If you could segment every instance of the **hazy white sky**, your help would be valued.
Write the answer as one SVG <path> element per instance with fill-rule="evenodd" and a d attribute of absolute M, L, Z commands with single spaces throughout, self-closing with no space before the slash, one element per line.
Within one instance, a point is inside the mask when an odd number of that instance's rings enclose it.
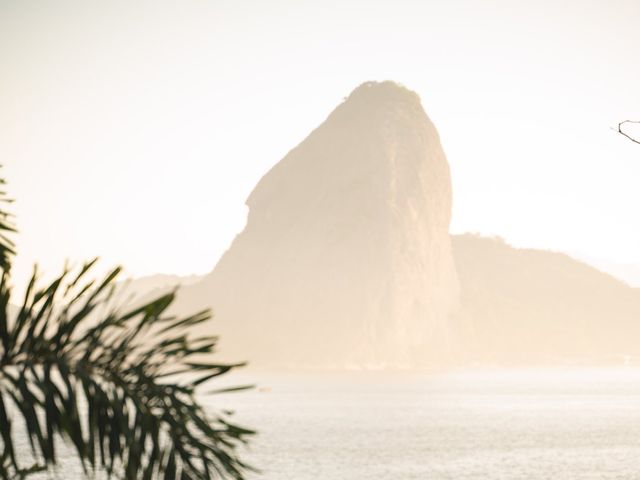
<path fill-rule="evenodd" d="M 314 128 L 350 91 L 363 81 L 393 79 L 420 93 L 426 110 L 439 129 L 452 170 L 455 197 L 452 230 L 499 234 L 515 245 L 554 249 L 619 263 L 640 263 L 640 148 L 610 130 L 620 119 L 640 118 L 640 2 L 636 0 L 512 1 L 252 1 L 0 1 L 0 158 L 15 204 L 20 232 L 16 276 L 23 280 L 36 260 L 51 274 L 60 268 L 65 258 L 79 260 L 99 254 L 107 264 L 123 263 L 131 274 L 208 272 L 244 224 L 246 212 L 243 202 L 260 177 Z"/>

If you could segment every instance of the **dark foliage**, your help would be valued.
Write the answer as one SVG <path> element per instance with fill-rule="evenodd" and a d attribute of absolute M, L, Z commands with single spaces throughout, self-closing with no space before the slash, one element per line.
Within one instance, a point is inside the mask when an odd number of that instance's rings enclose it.
<path fill-rule="evenodd" d="M 4 192 L 5 180 L 0 177 L 0 267 L 4 273 L 10 269 L 10 262 L 11 256 L 15 253 L 13 241 L 7 235 L 16 231 L 13 224 L 11 215 L 3 206 L 12 202 L 7 197 L 5 190 Z"/>
<path fill-rule="evenodd" d="M 115 306 L 114 295 L 119 268 L 113 270 L 100 282 L 88 279 L 96 260 L 92 261 L 73 274 L 68 270 L 43 288 L 38 288 L 35 270 L 21 305 L 12 316 L 9 302 L 11 295 L 9 268 L 14 245 L 3 234 L 0 238 L 0 257 L 3 271 L 0 283 L 0 478 L 17 479 L 55 465 L 61 439 L 74 448 L 86 473 L 102 470 L 117 478 L 136 479 L 242 479 L 248 468 L 238 457 L 237 449 L 253 432 L 230 423 L 226 413 L 209 417 L 195 398 L 196 388 L 237 366 L 208 362 L 217 338 L 208 336 L 194 337 L 188 331 L 210 318 L 207 310 L 186 318 L 177 318 L 167 313 L 176 293 L 165 295 L 140 307 L 123 312 Z M 32 452 L 16 452 L 15 421 L 24 423 Z M 0 230 L 10 233 L 13 229 L 3 212 Z"/>

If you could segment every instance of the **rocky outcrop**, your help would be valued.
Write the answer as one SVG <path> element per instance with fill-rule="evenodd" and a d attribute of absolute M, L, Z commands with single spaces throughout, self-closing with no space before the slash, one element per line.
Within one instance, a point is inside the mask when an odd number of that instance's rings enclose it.
<path fill-rule="evenodd" d="M 425 113 L 416 94 L 392 82 L 370 83 L 359 86 L 325 121 L 263 177 L 247 200 L 249 211 L 246 227 L 205 280 L 184 290 L 179 299 L 182 305 L 211 304 L 216 314 L 211 329 L 222 336 L 221 351 L 223 356 L 244 359 L 258 365 L 336 368 L 420 367 L 448 361 L 456 356 L 456 332 L 449 316 L 457 307 L 458 287 L 448 230 L 451 212 L 451 182 L 449 168 L 435 127 Z"/>

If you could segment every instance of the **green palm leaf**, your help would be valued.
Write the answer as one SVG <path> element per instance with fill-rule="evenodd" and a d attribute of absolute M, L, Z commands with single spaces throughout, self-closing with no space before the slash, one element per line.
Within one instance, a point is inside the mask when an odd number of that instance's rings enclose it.
<path fill-rule="evenodd" d="M 11 258 L 15 253 L 15 246 L 9 235 L 15 232 L 15 228 L 12 215 L 5 209 L 6 205 L 12 202 L 7 196 L 4 187 L 6 183 L 4 179 L 0 178 L 0 268 L 4 273 L 10 269 L 11 262 Z"/>

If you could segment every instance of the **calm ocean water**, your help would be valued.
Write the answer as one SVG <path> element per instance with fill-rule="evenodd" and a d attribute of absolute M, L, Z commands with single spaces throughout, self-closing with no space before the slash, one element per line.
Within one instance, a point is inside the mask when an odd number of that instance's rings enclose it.
<path fill-rule="evenodd" d="M 213 396 L 206 400 L 208 405 L 236 410 L 235 421 L 255 428 L 261 432 L 244 453 L 246 458 L 263 472 L 249 478 L 266 480 L 411 479 L 500 479 L 640 479 L 640 370 L 608 370 L 479 372 L 460 374 L 438 375 L 353 373 L 332 375 L 279 375 L 259 373 L 236 374 L 230 381 L 240 384 L 251 381 L 261 387 L 253 391 Z M 60 478 L 71 479 L 84 478 L 73 461 L 65 461 Z"/>

